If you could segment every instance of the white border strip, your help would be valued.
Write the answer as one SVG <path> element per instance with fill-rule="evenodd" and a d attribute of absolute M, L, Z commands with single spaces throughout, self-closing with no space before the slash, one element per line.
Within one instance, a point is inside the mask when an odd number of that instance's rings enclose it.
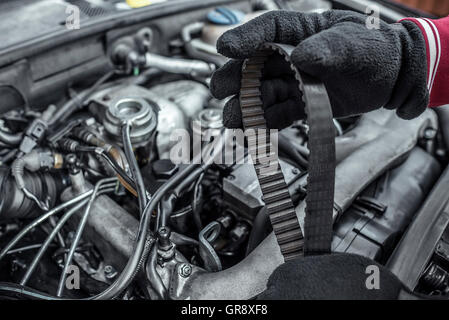
<path fill-rule="evenodd" d="M 425 19 L 417 18 L 416 20 L 420 23 L 423 28 L 424 29 L 429 49 L 429 73 L 428 77 L 427 86 L 430 93 L 432 88 L 439 62 L 441 54 L 441 49 L 440 51 L 441 46 L 438 32 L 436 28 L 432 22 Z"/>
<path fill-rule="evenodd" d="M 435 25 L 432 21 L 426 18 L 424 19 L 429 23 L 432 28 L 434 32 L 434 36 L 436 37 L 437 43 L 437 57 L 434 74 L 433 75 L 430 90 L 428 91 L 431 91 L 438 69 L 440 61 L 441 55 L 441 43 L 439 34 L 438 30 Z"/>

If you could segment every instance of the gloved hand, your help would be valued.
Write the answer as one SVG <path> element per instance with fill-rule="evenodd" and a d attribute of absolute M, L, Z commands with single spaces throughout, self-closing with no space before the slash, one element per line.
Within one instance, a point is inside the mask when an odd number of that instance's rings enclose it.
<path fill-rule="evenodd" d="M 267 284 L 267 289 L 256 298 L 264 300 L 278 299 L 287 300 L 316 300 L 320 299 L 333 300 L 349 300 L 398 299 L 402 293 L 410 294 L 405 288 L 398 278 L 385 267 L 370 259 L 352 254 L 335 254 L 330 255 L 308 256 L 289 261 L 279 266 L 270 277 Z"/>
<path fill-rule="evenodd" d="M 366 25 L 367 16 L 350 11 L 331 10 L 321 14 L 284 11 L 275 11 L 269 12 L 223 34 L 217 42 L 217 50 L 222 54 L 233 59 L 215 72 L 211 80 L 211 92 L 216 98 L 221 99 L 238 94 L 240 87 L 241 66 L 244 58 L 250 57 L 267 42 L 275 42 L 296 46 L 290 58 L 297 68 L 321 80 L 326 85 L 335 118 L 365 113 L 381 107 L 396 109 L 399 116 L 405 119 L 415 118 L 424 111 L 428 103 L 429 97 L 426 85 L 427 69 L 425 40 L 418 26 L 409 20 L 394 24 L 380 23 L 380 29 L 368 29 Z M 283 60 L 276 56 L 267 62 L 263 71 L 261 90 L 264 110 L 268 126 L 272 128 L 283 128 L 304 116 L 300 92 L 290 70 Z M 224 111 L 224 126 L 231 128 L 242 127 L 242 122 L 238 96 L 234 96 L 226 105 Z"/>

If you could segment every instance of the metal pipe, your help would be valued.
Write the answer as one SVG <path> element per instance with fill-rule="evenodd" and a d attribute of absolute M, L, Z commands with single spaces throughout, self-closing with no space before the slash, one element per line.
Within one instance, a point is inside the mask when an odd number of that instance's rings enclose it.
<path fill-rule="evenodd" d="M 202 61 L 196 60 L 190 60 L 178 58 L 170 58 L 158 55 L 151 53 L 146 53 L 145 57 L 146 61 L 145 67 L 148 68 L 153 67 L 162 70 L 166 72 L 178 74 L 184 74 L 202 76 L 210 76 L 215 70 L 214 65 Z"/>
<path fill-rule="evenodd" d="M 106 188 L 113 187 L 118 179 L 114 177 L 112 178 L 108 178 L 102 179 L 96 184 L 88 202 L 84 212 L 79 223 L 73 240 L 68 254 L 66 260 L 63 270 L 61 274 L 57 292 L 57 296 L 60 297 L 62 296 L 64 289 L 64 285 L 66 278 L 68 269 L 71 263 L 76 249 L 80 240 L 89 215 L 90 214 L 92 205 L 95 200 L 100 189 L 103 185 Z M 109 182 L 114 182 L 112 184 Z"/>
<path fill-rule="evenodd" d="M 88 203 L 88 200 L 83 200 L 65 213 L 56 226 L 47 238 L 38 252 L 35 256 L 20 283 L 20 285 L 25 286 L 32 274 L 36 268 L 43 255 L 57 234 L 67 221 L 71 217 L 81 208 Z M 100 191 L 101 193 L 113 191 L 114 189 L 108 189 Z"/>

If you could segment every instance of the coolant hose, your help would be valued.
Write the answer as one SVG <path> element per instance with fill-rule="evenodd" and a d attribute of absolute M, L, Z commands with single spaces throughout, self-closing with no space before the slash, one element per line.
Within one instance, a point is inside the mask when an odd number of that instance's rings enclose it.
<path fill-rule="evenodd" d="M 6 145 L 15 146 L 19 145 L 21 142 L 23 137 L 23 133 L 14 133 L 16 134 L 6 132 L 2 130 L 0 130 L 0 141 L 6 144 Z"/>

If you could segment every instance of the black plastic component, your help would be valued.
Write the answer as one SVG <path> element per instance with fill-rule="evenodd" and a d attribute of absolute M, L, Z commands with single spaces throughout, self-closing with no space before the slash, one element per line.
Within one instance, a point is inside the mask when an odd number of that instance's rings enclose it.
<path fill-rule="evenodd" d="M 420 285 L 432 291 L 437 290 L 441 292 L 445 292 L 448 291 L 449 285 L 449 273 L 440 266 L 434 263 L 430 263 L 427 267 L 422 276 L 420 280 Z"/>
<path fill-rule="evenodd" d="M 153 162 L 152 167 L 153 172 L 154 176 L 158 179 L 167 179 L 169 178 L 177 172 L 177 167 L 174 163 L 167 159 L 161 159 Z"/>
<path fill-rule="evenodd" d="M 359 254 L 384 263 L 394 248 L 402 233 L 409 224 L 441 172 L 440 165 L 431 155 L 419 148 L 414 148 L 405 162 L 398 167 L 388 172 L 368 187 L 349 209 L 344 214 L 334 227 L 335 234 L 333 240 L 333 251 Z"/>
<path fill-rule="evenodd" d="M 43 121 L 39 119 L 35 119 L 25 133 L 25 136 L 19 148 L 20 151 L 25 154 L 31 152 L 33 149 L 38 143 L 38 142 L 42 140 L 46 132 L 47 126 L 47 124 Z"/>

